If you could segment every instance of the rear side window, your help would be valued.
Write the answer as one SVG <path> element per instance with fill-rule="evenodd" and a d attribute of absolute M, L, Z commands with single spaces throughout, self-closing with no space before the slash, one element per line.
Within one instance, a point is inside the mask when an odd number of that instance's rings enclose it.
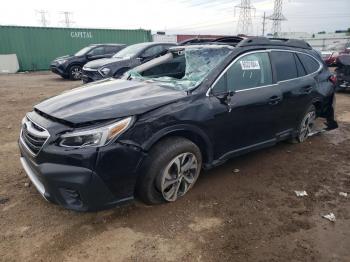
<path fill-rule="evenodd" d="M 295 61 L 297 69 L 298 77 L 301 77 L 306 75 L 306 72 L 304 68 L 297 55 L 295 53 L 294 55 Z"/>
<path fill-rule="evenodd" d="M 277 75 L 277 81 L 282 81 L 291 79 L 299 77 L 298 76 L 297 68 L 294 57 L 294 54 L 291 52 L 273 51 L 271 54 L 275 67 Z"/>
<path fill-rule="evenodd" d="M 307 55 L 303 54 L 297 54 L 297 55 L 300 59 L 300 60 L 304 66 L 308 75 L 309 74 L 316 72 L 319 68 L 320 66 L 318 62 L 313 58 Z"/>

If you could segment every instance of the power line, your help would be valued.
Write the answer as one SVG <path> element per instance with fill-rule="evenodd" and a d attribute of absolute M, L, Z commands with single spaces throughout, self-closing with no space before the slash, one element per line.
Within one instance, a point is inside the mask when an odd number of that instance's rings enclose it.
<path fill-rule="evenodd" d="M 49 21 L 46 16 L 48 15 L 48 11 L 44 10 L 36 10 L 36 13 L 40 15 L 40 17 L 39 21 L 41 25 L 41 26 L 46 27 L 48 26 L 49 22 Z"/>
<path fill-rule="evenodd" d="M 274 11 L 272 15 L 268 17 L 268 19 L 273 21 L 272 28 L 272 32 L 275 37 L 279 37 L 278 36 L 281 32 L 281 21 L 287 20 L 282 13 L 283 0 L 274 0 Z"/>
<path fill-rule="evenodd" d="M 239 33 L 248 35 L 252 27 L 252 18 L 251 11 L 254 10 L 254 14 L 256 9 L 251 5 L 250 0 L 241 0 L 241 1 L 240 5 L 236 5 L 235 8 L 235 12 L 238 8 L 240 12 L 239 15 L 239 19 L 237 25 L 237 32 Z"/>

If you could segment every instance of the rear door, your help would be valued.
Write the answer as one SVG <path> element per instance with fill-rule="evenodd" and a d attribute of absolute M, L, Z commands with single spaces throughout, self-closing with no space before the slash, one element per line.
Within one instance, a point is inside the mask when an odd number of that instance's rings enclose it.
<path fill-rule="evenodd" d="M 281 91 L 283 96 L 283 102 L 281 105 L 281 113 L 279 117 L 280 121 L 278 121 L 278 129 L 282 132 L 286 132 L 291 131 L 297 127 L 302 117 L 309 106 L 312 102 L 313 94 L 316 90 L 318 86 L 317 77 L 316 79 L 317 73 L 313 75 L 311 71 L 316 71 L 320 66 L 314 59 L 305 54 L 284 50 L 275 50 L 271 52 L 272 62 L 276 77 L 278 87 Z M 306 58 L 306 59 L 310 59 L 317 65 L 315 70 L 307 71 L 301 60 Z"/>

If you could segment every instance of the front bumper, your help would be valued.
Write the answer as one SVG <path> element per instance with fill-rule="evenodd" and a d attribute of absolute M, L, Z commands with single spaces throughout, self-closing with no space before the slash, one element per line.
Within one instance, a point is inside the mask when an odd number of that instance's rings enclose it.
<path fill-rule="evenodd" d="M 33 154 L 25 144 L 24 139 L 19 139 L 19 147 L 21 155 L 20 161 L 29 178 L 38 191 L 46 200 L 60 205 L 68 209 L 79 211 L 92 211 L 104 209 L 133 200 L 137 176 L 140 165 L 145 155 L 142 150 L 137 147 L 118 142 L 99 148 L 65 148 L 57 146 L 56 137 L 52 129 L 62 130 L 60 126 L 56 123 L 52 122 L 52 126 L 42 117 L 33 113 L 32 118 L 45 127 L 51 132 L 51 136 L 41 149 L 37 155 Z"/>
<path fill-rule="evenodd" d="M 48 201 L 58 204 L 68 209 L 79 211 L 93 211 L 103 209 L 132 200 L 133 196 L 123 198 L 119 198 L 114 194 L 110 190 L 101 178 L 94 172 L 86 168 L 75 166 L 61 164 L 49 163 L 37 164 L 26 154 L 25 149 L 20 143 L 21 156 L 20 161 L 27 175 L 40 194 Z"/>
<path fill-rule="evenodd" d="M 68 74 L 65 69 L 65 67 L 64 69 L 61 65 L 55 64 L 51 64 L 50 67 L 51 72 L 52 72 L 59 75 L 63 77 L 67 77 L 68 75 Z"/>
<path fill-rule="evenodd" d="M 99 70 L 88 69 L 84 69 L 83 67 L 82 73 L 82 77 L 83 83 L 88 83 L 96 81 L 103 79 L 103 76 L 97 71 Z"/>

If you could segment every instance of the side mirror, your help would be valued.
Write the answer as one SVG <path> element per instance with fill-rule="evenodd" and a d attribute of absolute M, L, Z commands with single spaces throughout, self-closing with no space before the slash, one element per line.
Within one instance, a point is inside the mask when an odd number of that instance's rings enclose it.
<path fill-rule="evenodd" d="M 215 92 L 212 90 L 211 89 L 210 94 L 217 98 L 220 102 L 222 104 L 229 105 L 231 100 L 232 99 L 230 98 L 234 96 L 236 92 L 235 91 L 223 92 Z"/>

